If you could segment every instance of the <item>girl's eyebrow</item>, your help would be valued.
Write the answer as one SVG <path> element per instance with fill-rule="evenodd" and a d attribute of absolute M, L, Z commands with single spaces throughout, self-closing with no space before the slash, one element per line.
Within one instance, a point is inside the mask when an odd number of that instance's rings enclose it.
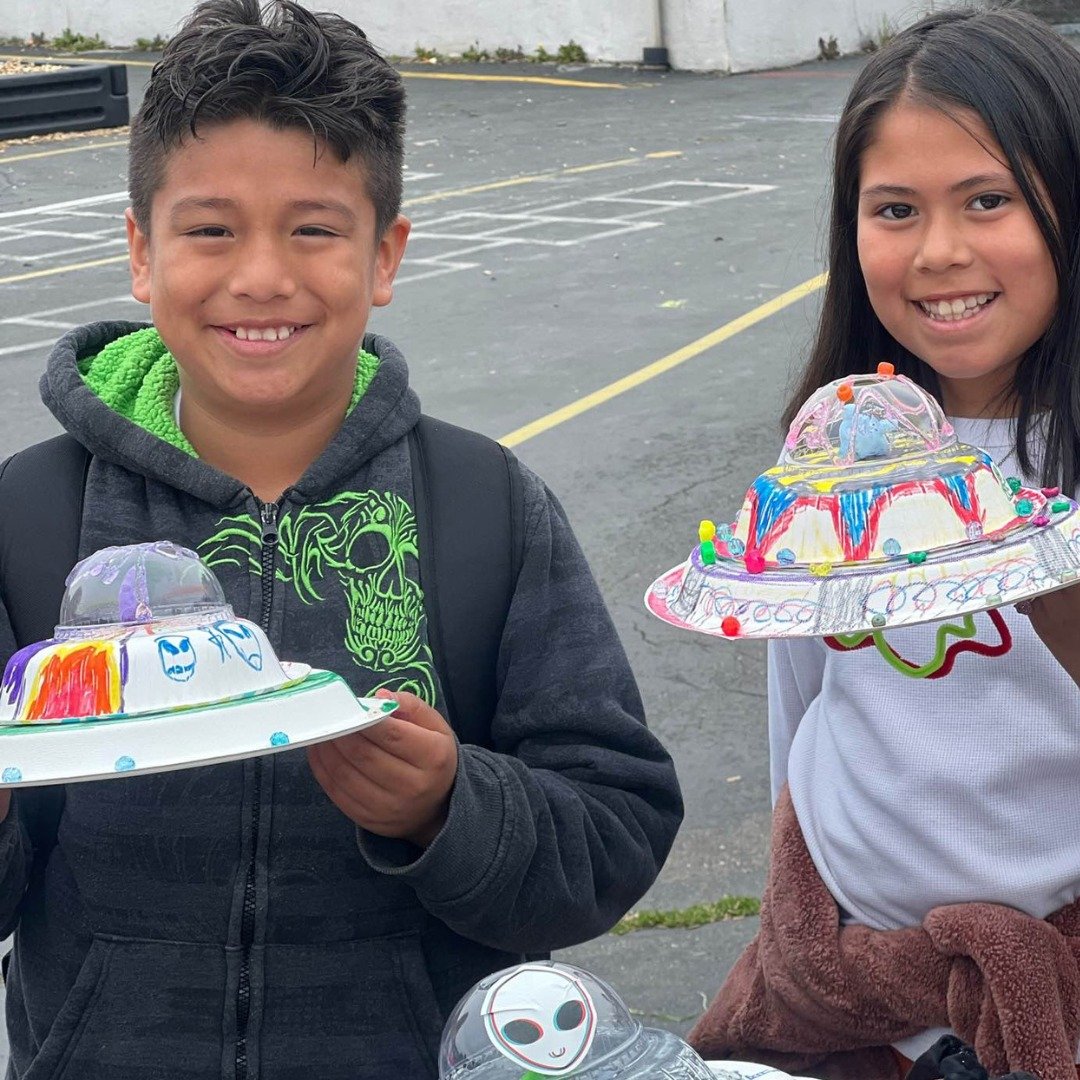
<path fill-rule="evenodd" d="M 955 193 L 982 186 L 1011 185 L 1015 183 L 1014 177 L 1009 173 L 989 173 L 972 176 L 954 184 L 949 188 L 949 193 Z M 883 196 L 912 197 L 918 194 L 916 189 L 900 185 L 880 184 L 863 190 L 860 194 L 860 199 L 871 199 Z"/>

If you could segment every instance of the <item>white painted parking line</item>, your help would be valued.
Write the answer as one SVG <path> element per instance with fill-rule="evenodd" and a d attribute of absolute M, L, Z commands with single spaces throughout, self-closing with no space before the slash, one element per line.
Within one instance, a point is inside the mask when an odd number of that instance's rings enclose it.
<path fill-rule="evenodd" d="M 35 215 L 51 213 L 72 208 L 95 205 L 121 200 L 127 200 L 129 194 L 125 191 L 121 191 L 79 199 L 25 208 L 18 210 L 0 212 L 0 219 L 10 219 Z"/>

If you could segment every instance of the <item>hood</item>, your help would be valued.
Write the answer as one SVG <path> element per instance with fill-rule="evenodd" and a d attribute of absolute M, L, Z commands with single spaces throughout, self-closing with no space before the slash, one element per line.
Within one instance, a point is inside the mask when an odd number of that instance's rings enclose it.
<path fill-rule="evenodd" d="M 140 397 L 160 397 L 160 387 L 149 386 L 151 380 L 161 380 L 161 365 L 149 365 L 136 373 L 95 369 L 94 388 L 89 385 L 79 364 L 97 356 L 106 346 L 124 336 L 148 329 L 144 323 L 98 322 L 68 332 L 54 346 L 39 384 L 42 400 L 64 428 L 95 455 L 122 466 L 132 472 L 183 490 L 220 509 L 232 508 L 251 496 L 246 485 L 195 457 L 181 434 L 169 441 L 168 424 L 150 425 L 137 409 L 124 407 Z M 362 348 L 379 359 L 373 377 L 328 446 L 293 487 L 291 497 L 300 502 L 314 502 L 340 488 L 341 482 L 413 428 L 420 414 L 419 400 L 408 384 L 408 370 L 403 356 L 388 339 L 368 334 Z"/>

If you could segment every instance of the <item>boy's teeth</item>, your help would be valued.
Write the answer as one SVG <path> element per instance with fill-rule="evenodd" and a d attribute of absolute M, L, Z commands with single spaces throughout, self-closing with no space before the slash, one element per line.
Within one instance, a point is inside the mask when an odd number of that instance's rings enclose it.
<path fill-rule="evenodd" d="M 289 337 L 295 330 L 295 326 L 283 326 L 276 328 L 271 327 L 262 329 L 254 328 L 246 328 L 241 326 L 236 329 L 235 334 L 239 340 L 260 340 L 273 341 L 282 340 Z"/>
<path fill-rule="evenodd" d="M 926 314 L 935 320 L 948 321 L 957 321 L 972 317 L 979 309 L 995 297 L 995 293 L 982 293 L 951 300 L 931 301 L 919 301 L 920 305 Z"/>

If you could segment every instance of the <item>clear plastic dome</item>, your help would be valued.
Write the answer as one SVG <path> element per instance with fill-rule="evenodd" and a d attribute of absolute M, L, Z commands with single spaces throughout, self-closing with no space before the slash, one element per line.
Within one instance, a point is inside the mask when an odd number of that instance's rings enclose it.
<path fill-rule="evenodd" d="M 138 625 L 181 616 L 189 617 L 221 612 L 224 619 L 233 617 L 217 578 L 194 552 L 168 541 L 148 543 L 101 549 L 75 566 L 68 577 L 56 633 L 58 639 L 83 633 L 87 628 L 114 625 Z"/>
<path fill-rule="evenodd" d="M 834 381 L 818 389 L 804 404 L 790 427 L 780 461 L 781 465 L 849 465 L 859 460 L 894 459 L 937 452 L 956 442 L 955 433 L 933 397 L 905 376 L 893 375 L 889 365 L 881 364 L 876 374 L 859 375 Z"/>
<path fill-rule="evenodd" d="M 608 984 L 580 968 L 544 960 L 506 969 L 481 980 L 460 1002 L 448 1020 L 440 1047 L 439 1080 L 524 1080 L 525 1076 L 571 1077 L 578 1080 L 650 1080 L 662 1075 L 675 1080 L 712 1080 L 711 1070 L 685 1042 L 669 1032 L 643 1028 Z"/>

